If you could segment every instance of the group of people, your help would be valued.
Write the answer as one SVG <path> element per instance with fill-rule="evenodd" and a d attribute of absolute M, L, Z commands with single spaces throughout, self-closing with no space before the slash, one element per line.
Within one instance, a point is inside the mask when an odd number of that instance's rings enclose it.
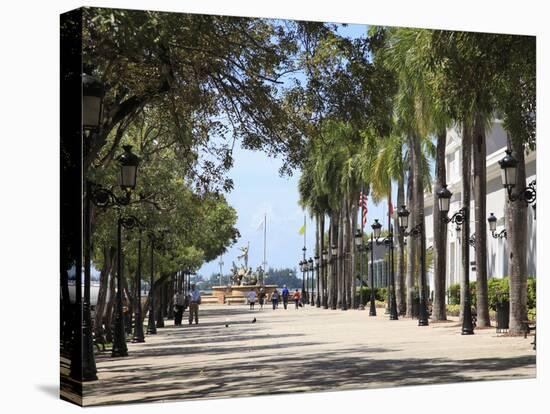
<path fill-rule="evenodd" d="M 185 297 L 179 289 L 173 297 L 174 311 L 174 324 L 177 326 L 181 326 L 184 312 L 188 305 L 189 307 L 189 325 L 191 325 L 194 319 L 196 325 L 198 322 L 198 316 L 199 306 L 201 302 L 201 297 L 200 290 L 196 288 L 196 284 L 191 284 L 190 289 Z"/>
<path fill-rule="evenodd" d="M 282 290 L 280 293 L 276 287 L 271 294 L 270 301 L 271 299 L 273 310 L 277 309 L 281 299 L 285 310 L 287 309 L 288 303 L 291 297 L 295 304 L 295 310 L 302 306 L 301 299 L 301 294 L 297 288 L 296 290 L 291 294 L 288 288 L 284 285 Z M 255 290 L 251 289 L 247 294 L 247 299 L 249 304 L 250 310 L 255 309 L 255 304 L 257 299 L 261 309 L 263 309 L 264 303 L 267 296 L 264 288 L 260 288 L 258 295 Z"/>

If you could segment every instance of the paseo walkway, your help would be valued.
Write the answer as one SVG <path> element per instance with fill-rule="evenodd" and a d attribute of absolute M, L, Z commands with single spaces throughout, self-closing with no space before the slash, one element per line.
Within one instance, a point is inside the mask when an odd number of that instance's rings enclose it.
<path fill-rule="evenodd" d="M 129 357 L 112 359 L 107 351 L 96 357 L 99 381 L 84 384 L 84 405 L 108 404 L 207 398 L 234 397 L 295 392 L 357 389 L 481 380 L 532 378 L 536 375 L 535 363 L 536 357 L 528 338 L 497 335 L 494 328 L 475 331 L 475 335 L 461 336 L 458 321 L 433 324 L 427 327 L 417 327 L 417 321 L 403 318 L 397 321 L 390 321 L 381 308 L 377 317 L 368 317 L 368 311 L 320 309 L 308 306 L 295 311 L 293 306 L 272 311 L 271 306 L 250 312 L 247 305 L 203 305 L 199 325 L 188 326 L 185 313 L 183 326 L 176 328 L 171 320 L 155 335 L 146 337 L 146 344 L 128 344 Z"/>

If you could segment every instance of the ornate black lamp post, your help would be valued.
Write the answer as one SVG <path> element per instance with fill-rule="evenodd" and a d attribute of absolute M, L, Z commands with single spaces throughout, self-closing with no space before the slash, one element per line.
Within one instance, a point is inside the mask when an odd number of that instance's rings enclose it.
<path fill-rule="evenodd" d="M 315 270 L 314 266 L 314 262 L 313 258 L 310 257 L 308 261 L 308 268 L 310 272 L 310 276 L 311 282 L 309 300 L 310 298 L 310 304 L 311 306 L 315 306 L 314 295 L 314 270 Z"/>
<path fill-rule="evenodd" d="M 450 201 L 452 194 L 445 185 L 437 192 L 439 207 L 441 214 L 441 220 L 445 223 L 455 223 L 457 232 L 461 230 L 461 224 L 468 219 L 468 208 L 464 206 L 450 218 L 446 217 L 450 207 Z M 464 294 L 464 301 L 465 301 L 463 314 L 462 335 L 469 335 L 474 333 L 471 309 L 471 300 L 469 286 L 469 272 L 465 272 L 464 279 L 464 284 L 466 287 Z M 467 235 L 463 235 L 463 239 L 465 243 Z M 473 240 L 475 245 L 475 235 Z M 469 237 L 467 241 L 471 241 Z"/>
<path fill-rule="evenodd" d="M 315 255 L 314 259 L 315 263 L 316 275 L 316 292 L 315 299 L 316 297 L 315 303 L 316 307 L 320 308 L 321 306 L 320 282 L 320 276 L 321 278 L 320 269 L 320 259 L 319 255 Z"/>
<path fill-rule="evenodd" d="M 299 262 L 300 271 L 302 272 L 302 286 L 301 297 L 301 301 L 304 305 L 305 301 L 305 267 L 304 262 L 303 260 Z"/>
<path fill-rule="evenodd" d="M 389 253 L 390 270 L 389 274 L 388 295 L 389 308 L 390 320 L 398 320 L 398 314 L 397 309 L 395 292 L 394 269 L 394 250 L 393 235 L 391 227 L 389 233 L 383 240 L 380 240 L 382 226 L 376 218 L 375 221 L 371 226 L 373 230 L 374 242 L 378 245 L 384 245 L 388 247 Z"/>
<path fill-rule="evenodd" d="M 514 202 L 519 200 L 524 201 L 527 205 L 532 204 L 535 212 L 535 219 L 536 217 L 536 180 L 531 181 L 528 186 L 519 190 L 518 192 L 514 193 L 514 189 L 517 184 L 517 169 L 518 161 L 512 156 L 512 151 L 508 149 L 504 158 L 498 161 L 501 168 L 501 173 L 502 183 L 507 192 L 509 201 Z"/>
<path fill-rule="evenodd" d="M 143 327 L 142 309 L 141 302 L 141 285 L 142 271 L 141 267 L 142 261 L 141 257 L 142 247 L 142 229 L 140 228 L 138 243 L 138 261 L 136 274 L 135 287 L 136 296 L 135 299 L 135 321 L 133 337 L 132 342 L 137 343 L 145 342 Z"/>
<path fill-rule="evenodd" d="M 83 253 L 84 259 L 84 297 L 82 297 L 82 282 L 78 268 L 75 286 L 75 301 L 76 305 L 75 320 L 75 334 L 71 359 L 71 368 L 70 377 L 79 381 L 92 381 L 97 380 L 97 372 L 94 354 L 91 321 L 90 296 L 91 276 L 91 204 L 92 200 L 90 187 L 86 179 L 83 184 L 84 204 Z M 103 101 L 105 93 L 104 84 L 96 77 L 83 73 L 82 78 L 82 127 L 88 136 L 98 132 L 102 123 Z"/>
<path fill-rule="evenodd" d="M 423 227 L 423 223 L 419 223 L 409 231 L 405 230 L 409 227 L 409 217 L 410 213 L 404 204 L 397 212 L 398 218 L 399 228 L 403 235 L 406 237 L 410 236 L 414 238 L 420 238 L 421 242 L 420 255 L 421 253 L 421 266 L 425 266 L 425 241 L 422 235 Z M 428 326 L 428 316 L 426 295 L 426 291 L 425 268 L 422 268 L 420 274 L 421 279 L 420 282 L 421 286 L 420 293 L 420 305 L 418 326 Z"/>
<path fill-rule="evenodd" d="M 371 240 L 367 243 L 366 247 L 366 251 L 371 253 L 370 272 L 370 300 L 369 298 L 370 305 L 369 312 L 369 316 L 376 316 L 376 310 L 375 301 L 376 299 L 374 281 L 374 245 L 375 247 L 374 239 L 374 235 L 375 234 L 371 233 Z"/>
<path fill-rule="evenodd" d="M 323 277 L 323 290 L 322 305 L 324 309 L 328 309 L 328 285 L 327 287 L 328 276 L 327 271 L 328 273 L 328 263 L 329 257 L 327 249 L 323 249 L 322 254 L 322 259 L 321 266 Z"/>
<path fill-rule="evenodd" d="M 157 334 L 157 331 L 155 321 L 155 316 L 154 293 L 154 257 L 155 241 L 155 236 L 152 232 L 148 234 L 150 245 L 150 280 L 149 303 L 149 309 L 148 320 L 147 333 L 148 335 Z"/>
<path fill-rule="evenodd" d="M 338 284 L 336 279 L 337 271 L 336 267 L 337 263 L 337 258 L 338 250 L 336 245 L 331 245 L 331 254 L 330 259 L 332 274 L 333 286 L 332 293 L 332 302 L 331 309 L 336 310 L 337 308 L 337 286 Z"/>
<path fill-rule="evenodd" d="M 363 234 L 361 230 L 357 229 L 354 237 L 355 247 L 359 253 L 358 257 L 359 263 L 359 271 L 358 278 L 360 282 L 361 290 L 362 292 L 363 284 L 363 264 L 364 258 L 365 246 L 363 238 Z M 361 302 L 358 308 L 360 310 L 364 309 L 362 301 L 362 294 L 361 297 Z"/>
<path fill-rule="evenodd" d="M 502 238 L 507 238 L 507 234 L 506 229 L 501 230 L 497 235 L 496 232 L 497 219 L 492 212 L 490 215 L 488 219 L 489 227 L 490 230 L 493 238 L 497 239 Z"/>

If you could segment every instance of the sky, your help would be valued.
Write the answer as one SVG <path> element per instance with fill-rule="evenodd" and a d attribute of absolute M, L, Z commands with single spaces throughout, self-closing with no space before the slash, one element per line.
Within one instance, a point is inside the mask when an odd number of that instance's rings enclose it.
<path fill-rule="evenodd" d="M 236 209 L 238 217 L 236 225 L 242 237 L 223 255 L 222 260 L 224 264 L 222 270 L 223 274 L 229 273 L 233 260 L 239 267 L 240 263 L 237 258 L 241 253 L 240 248 L 250 243 L 249 258 L 249 266 L 255 269 L 262 264 L 264 247 L 263 238 L 263 227 L 264 213 L 267 217 L 267 232 L 266 255 L 267 267 L 282 268 L 288 267 L 297 269 L 297 264 L 302 258 L 302 249 L 304 245 L 304 236 L 298 233 L 306 215 L 306 239 L 307 257 L 313 256 L 315 237 L 315 224 L 299 205 L 298 183 L 300 172 L 296 171 L 291 177 L 281 177 L 278 170 L 282 165 L 282 159 L 270 158 L 263 152 L 247 150 L 236 146 L 234 153 L 234 165 L 229 174 L 235 184 L 235 188 L 226 195 L 228 203 Z M 377 218 L 384 223 L 387 216 L 387 205 L 385 201 L 376 207 L 369 198 L 368 204 L 367 227 L 370 231 L 370 224 Z M 357 37 L 365 34 L 368 27 L 364 25 L 339 26 L 338 31 L 348 37 Z M 220 273 L 219 258 L 204 265 L 196 272 L 204 277 Z"/>

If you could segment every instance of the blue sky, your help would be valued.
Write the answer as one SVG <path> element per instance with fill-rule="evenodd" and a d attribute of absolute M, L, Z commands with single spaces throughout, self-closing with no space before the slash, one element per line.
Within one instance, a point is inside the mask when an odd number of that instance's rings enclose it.
<path fill-rule="evenodd" d="M 297 267 L 297 262 L 301 260 L 304 237 L 297 232 L 304 222 L 304 212 L 298 204 L 299 197 L 297 187 L 300 172 L 296 171 L 292 177 L 281 177 L 278 172 L 283 160 L 270 158 L 262 152 L 246 150 L 236 146 L 233 154 L 235 162 L 229 175 L 235 183 L 235 188 L 226 197 L 229 203 L 236 209 L 238 216 L 237 224 L 241 237 L 235 246 L 231 247 L 223 257 L 223 267 L 224 275 L 230 271 L 232 261 L 238 264 L 237 256 L 241 253 L 239 248 L 250 242 L 249 265 L 254 269 L 263 262 L 263 228 L 257 229 L 263 221 L 264 214 L 267 214 L 267 259 L 268 267 Z M 377 218 L 387 217 L 387 206 L 385 202 L 375 207 L 369 198 L 367 227 Z M 314 234 L 315 236 L 314 222 L 306 215 L 306 244 L 308 257 L 313 256 Z M 339 32 L 349 37 L 357 37 L 365 34 L 367 29 L 366 25 L 348 25 L 347 27 L 339 26 Z M 197 272 L 206 277 L 219 272 L 218 259 L 203 265 Z"/>

